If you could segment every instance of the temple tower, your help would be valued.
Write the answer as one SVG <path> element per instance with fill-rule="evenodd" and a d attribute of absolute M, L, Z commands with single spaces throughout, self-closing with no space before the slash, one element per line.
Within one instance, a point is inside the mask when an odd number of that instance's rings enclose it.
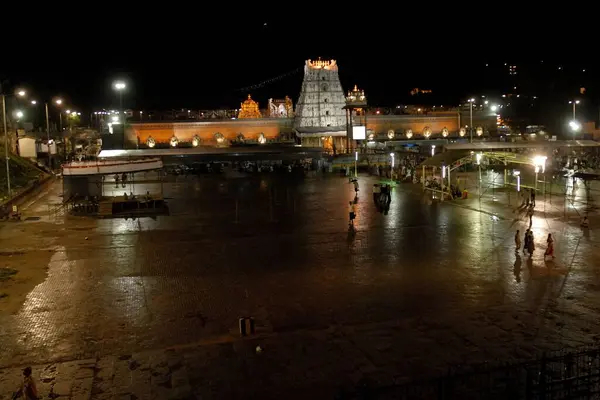
<path fill-rule="evenodd" d="M 338 131 L 346 129 L 345 102 L 345 96 L 339 79 L 337 62 L 334 60 L 319 60 L 315 61 L 307 60 L 304 69 L 304 77 L 300 95 L 296 108 L 295 127 L 298 131 L 302 131 L 302 128 L 324 128 L 325 131 Z"/>

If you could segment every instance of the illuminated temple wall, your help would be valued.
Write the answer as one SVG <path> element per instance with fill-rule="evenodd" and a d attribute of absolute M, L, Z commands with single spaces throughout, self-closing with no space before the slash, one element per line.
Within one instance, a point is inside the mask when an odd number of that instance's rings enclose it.
<path fill-rule="evenodd" d="M 168 145 L 172 136 L 176 136 L 180 143 L 190 143 L 196 134 L 200 137 L 202 146 L 218 146 L 215 134 L 220 133 L 225 137 L 225 141 L 219 145 L 226 146 L 241 133 L 246 140 L 257 140 L 261 132 L 269 141 L 293 138 L 294 118 L 258 118 L 260 119 L 216 120 L 210 120 L 199 122 L 143 122 L 131 123 L 127 129 L 127 138 L 130 146 L 135 147 L 136 137 L 139 137 L 139 142 L 143 147 L 150 135 L 158 145 Z M 459 114 L 450 112 L 431 115 L 367 115 L 367 129 L 379 135 L 386 134 L 390 129 L 400 136 L 408 129 L 412 130 L 414 139 L 422 137 L 424 128 L 428 126 L 432 133 L 431 138 L 441 137 L 442 128 L 447 128 L 451 136 L 455 136 L 459 129 L 461 123 Z M 320 145 L 318 136 L 313 142 L 308 138 L 303 138 L 302 143 L 306 145 Z M 355 124 L 359 125 L 361 117 L 355 117 Z M 338 148 L 346 146 L 340 142 Z"/>
<path fill-rule="evenodd" d="M 411 129 L 413 133 L 413 138 L 418 138 L 422 137 L 424 128 L 428 126 L 432 133 L 431 137 L 441 137 L 442 128 L 447 128 L 450 134 L 458 132 L 460 125 L 460 118 L 459 113 L 448 113 L 432 115 L 367 115 L 367 129 L 372 131 L 376 134 L 385 134 L 390 130 L 394 130 L 396 134 L 403 134 L 406 130 Z M 355 117 L 355 124 L 360 123 L 360 117 Z"/>
<path fill-rule="evenodd" d="M 145 145 L 150 136 L 154 139 L 157 145 L 161 146 L 168 145 L 174 135 L 180 143 L 191 143 L 194 136 L 199 135 L 201 146 L 227 146 L 232 141 L 236 140 L 239 134 L 243 135 L 246 140 L 257 140 L 262 132 L 268 141 L 292 138 L 292 130 L 293 120 L 289 118 L 260 118 L 261 119 L 226 120 L 194 122 L 146 122 L 132 123 L 128 126 L 126 134 L 129 144 L 135 146 L 137 136 L 141 147 Z M 215 136 L 218 132 L 226 138 L 220 145 Z"/>

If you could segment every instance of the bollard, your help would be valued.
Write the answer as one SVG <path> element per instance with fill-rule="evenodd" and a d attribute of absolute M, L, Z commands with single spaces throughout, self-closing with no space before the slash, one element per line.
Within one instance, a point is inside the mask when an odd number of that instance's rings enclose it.
<path fill-rule="evenodd" d="M 255 333 L 255 322 L 253 317 L 241 317 L 243 318 L 239 318 L 239 331 L 241 336 L 246 336 L 251 335 Z"/>

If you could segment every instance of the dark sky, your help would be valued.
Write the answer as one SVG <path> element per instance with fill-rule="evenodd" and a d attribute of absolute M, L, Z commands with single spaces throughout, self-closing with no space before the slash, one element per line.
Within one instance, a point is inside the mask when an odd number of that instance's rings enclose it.
<path fill-rule="evenodd" d="M 420 6 L 364 4 L 365 12 L 347 2 L 342 6 L 324 6 L 319 3 L 288 2 L 284 3 L 248 3 L 241 9 L 234 2 L 207 7 L 162 3 L 157 8 L 147 3 L 137 5 L 105 4 L 95 10 L 38 10 L 27 25 L 9 21 L 4 32 L 17 32 L 23 43 L 21 47 L 11 46 L 5 35 L 5 51 L 0 56 L 13 61 L 0 63 L 0 78 L 8 82 L 7 87 L 24 86 L 37 97 L 63 96 L 72 105 L 86 111 L 102 107 L 116 107 L 119 100 L 111 88 L 113 79 L 124 78 L 129 86 L 124 99 L 127 108 L 148 109 L 237 107 L 249 92 L 263 105 L 267 98 L 290 95 L 296 102 L 300 89 L 304 59 L 337 58 L 344 89 L 357 84 L 366 90 L 370 103 L 384 106 L 409 101 L 408 92 L 413 87 L 432 89 L 435 95 L 430 101 L 456 103 L 464 96 L 500 88 L 502 82 L 484 66 L 487 62 L 500 69 L 504 61 L 524 66 L 534 65 L 543 58 L 548 66 L 561 64 L 572 71 L 587 67 L 589 77 L 599 77 L 594 58 L 597 52 L 586 24 L 577 27 L 577 35 L 573 34 L 568 12 L 564 11 L 560 19 L 553 19 L 538 10 L 530 15 L 509 5 L 482 10 L 464 4 L 441 6 L 430 4 Z M 287 77 L 258 88 L 246 90 L 241 89 L 287 73 Z"/>

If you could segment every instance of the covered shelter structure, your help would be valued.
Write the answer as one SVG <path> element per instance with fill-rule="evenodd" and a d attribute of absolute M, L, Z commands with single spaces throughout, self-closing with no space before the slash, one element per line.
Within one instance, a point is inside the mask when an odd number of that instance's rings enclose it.
<path fill-rule="evenodd" d="M 509 164 L 517 164 L 531 166 L 536 175 L 535 185 L 534 189 L 537 190 L 537 176 L 539 172 L 545 172 L 547 159 L 552 156 L 552 152 L 557 149 L 572 148 L 600 148 L 600 143 L 590 140 L 569 140 L 563 141 L 505 142 L 447 143 L 444 147 L 444 151 L 426 160 L 420 164 L 422 171 L 422 188 L 440 194 L 442 202 L 445 195 L 452 199 L 453 195 L 450 189 L 452 172 L 466 164 L 476 164 L 478 171 L 478 187 L 481 195 L 481 165 L 484 160 L 492 160 L 504 165 L 504 185 L 508 181 L 507 168 Z M 430 176 L 435 177 L 439 168 L 441 179 L 440 185 L 427 185 L 427 172 L 431 171 Z M 517 190 L 520 191 L 520 177 L 517 175 Z M 531 151 L 536 151 L 532 155 Z"/>
<path fill-rule="evenodd" d="M 287 145 L 250 145 L 246 146 L 234 146 L 223 148 L 207 147 L 203 147 L 152 149 L 118 149 L 102 150 L 98 155 L 98 159 L 103 160 L 137 160 L 150 157 L 153 158 L 159 158 L 166 164 L 175 160 L 187 159 L 197 161 L 209 162 L 214 161 L 238 161 L 261 160 L 297 160 L 309 158 L 316 159 L 321 159 L 324 155 L 323 148 L 319 147 L 289 146 Z"/>

